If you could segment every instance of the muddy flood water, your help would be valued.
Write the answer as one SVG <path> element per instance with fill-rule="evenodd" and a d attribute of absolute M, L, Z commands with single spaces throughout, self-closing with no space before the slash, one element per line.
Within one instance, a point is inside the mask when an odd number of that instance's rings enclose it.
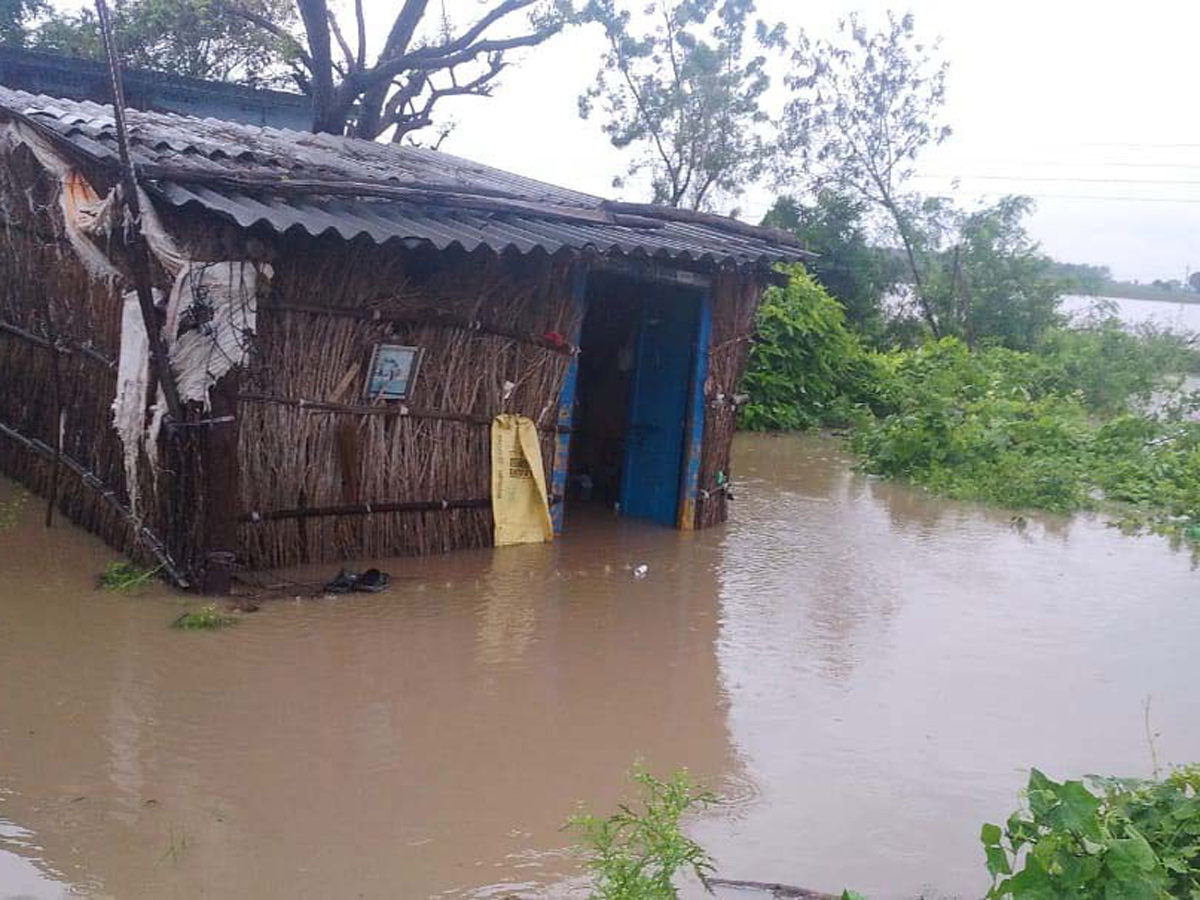
<path fill-rule="evenodd" d="M 0 483 L 0 897 L 577 898 L 585 889 L 561 824 L 579 805 L 609 811 L 626 791 L 625 773 L 636 759 L 661 772 L 684 765 L 728 799 L 688 824 L 715 856 L 725 877 L 788 882 L 836 892 L 847 885 L 876 898 L 980 897 L 986 886 L 978 826 L 1011 813 L 1032 764 L 1059 778 L 1090 773 L 1149 774 L 1152 764 L 1143 711 L 1147 697 L 1161 763 L 1200 760 L 1200 576 L 1189 555 L 1156 538 L 1127 538 L 1094 519 L 1034 518 L 1021 529 L 1008 512 L 943 501 L 858 474 L 837 442 L 822 437 L 740 437 L 736 446 L 737 500 L 729 526 L 694 536 L 592 516 L 556 545 L 383 562 L 396 581 L 385 594 L 270 602 L 224 632 L 180 632 L 167 626 L 192 601 L 158 587 L 121 595 L 94 590 L 96 575 L 113 556 L 99 541 L 65 524 L 44 530 L 41 502 Z"/>

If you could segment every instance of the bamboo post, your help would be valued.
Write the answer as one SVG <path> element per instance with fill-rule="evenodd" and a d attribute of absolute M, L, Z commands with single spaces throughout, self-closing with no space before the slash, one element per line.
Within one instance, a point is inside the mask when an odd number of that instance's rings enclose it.
<path fill-rule="evenodd" d="M 53 394 L 55 437 L 50 486 L 49 487 L 45 517 L 45 525 L 48 529 L 53 526 L 54 509 L 57 501 L 64 433 L 64 412 L 61 385 L 61 352 L 57 338 L 58 331 L 56 327 L 52 330 L 54 335 L 51 345 L 52 365 L 52 390 Z"/>
<path fill-rule="evenodd" d="M 234 368 L 213 385 L 209 394 L 211 405 L 208 421 L 204 423 L 200 442 L 203 508 L 203 538 L 199 589 L 204 594 L 224 596 L 230 594 L 233 572 L 239 548 L 238 531 L 240 516 L 238 390 L 240 373 Z"/>
<path fill-rule="evenodd" d="M 183 437 L 174 430 L 185 423 L 185 413 L 163 339 L 160 315 L 153 298 L 149 249 L 141 227 L 141 206 L 136 172 L 129 145 L 121 71 L 105 0 L 95 0 L 111 81 L 115 125 L 121 165 L 121 199 L 128 214 L 126 240 L 135 291 L 148 340 L 152 372 L 162 390 L 168 413 L 168 441 L 179 454 L 180 466 L 175 478 L 185 480 L 184 471 L 194 466 L 198 455 L 200 468 L 198 489 L 201 508 L 201 541 L 196 554 L 184 553 L 200 571 L 190 571 L 202 593 L 224 595 L 230 592 L 233 569 L 237 557 L 239 508 L 238 471 L 237 375 L 232 372 L 210 390 L 211 408 L 197 441 Z"/>
<path fill-rule="evenodd" d="M 178 391 L 169 363 L 161 332 L 158 312 L 154 304 L 149 265 L 149 254 L 141 228 L 141 213 L 136 174 L 129 147 L 125 117 L 123 84 L 107 6 L 105 0 L 94 0 L 107 59 L 113 100 L 114 119 L 121 166 L 121 198 L 128 212 L 127 243 L 135 290 L 148 340 L 153 371 L 163 391 L 171 419 L 176 424 L 183 422 L 182 407 Z"/>

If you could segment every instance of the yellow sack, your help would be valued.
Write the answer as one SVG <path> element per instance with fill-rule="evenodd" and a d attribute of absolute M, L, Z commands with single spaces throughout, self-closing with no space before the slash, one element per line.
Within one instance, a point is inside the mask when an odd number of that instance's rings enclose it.
<path fill-rule="evenodd" d="M 493 421 L 491 430 L 492 446 L 492 501 L 496 546 L 552 541 L 553 528 L 536 424 L 526 417 L 513 414 L 499 414 Z"/>

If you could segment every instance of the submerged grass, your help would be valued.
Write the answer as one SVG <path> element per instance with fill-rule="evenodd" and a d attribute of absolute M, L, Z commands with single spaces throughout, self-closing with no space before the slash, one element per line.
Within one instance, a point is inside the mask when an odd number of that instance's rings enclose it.
<path fill-rule="evenodd" d="M 8 530 L 14 528 L 18 523 L 29 496 L 26 492 L 18 490 L 13 496 L 6 500 L 0 501 L 0 531 Z"/>
<path fill-rule="evenodd" d="M 214 630 L 233 625 L 238 621 L 235 617 L 219 611 L 216 607 L 209 605 L 182 614 L 173 621 L 172 627 L 184 630 Z"/>
<path fill-rule="evenodd" d="M 146 584 L 162 569 L 161 565 L 150 569 L 140 567 L 128 561 L 117 561 L 109 564 L 99 578 L 99 586 L 105 590 L 124 591 Z"/>

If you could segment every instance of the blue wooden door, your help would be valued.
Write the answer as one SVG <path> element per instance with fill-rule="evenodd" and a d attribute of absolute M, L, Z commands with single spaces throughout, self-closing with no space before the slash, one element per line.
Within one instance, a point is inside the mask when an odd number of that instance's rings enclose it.
<path fill-rule="evenodd" d="M 622 478 L 621 505 L 624 515 L 674 526 L 677 520 L 685 432 L 692 375 L 692 363 L 701 298 L 684 292 L 662 292 L 650 295 L 642 305 Z"/>

